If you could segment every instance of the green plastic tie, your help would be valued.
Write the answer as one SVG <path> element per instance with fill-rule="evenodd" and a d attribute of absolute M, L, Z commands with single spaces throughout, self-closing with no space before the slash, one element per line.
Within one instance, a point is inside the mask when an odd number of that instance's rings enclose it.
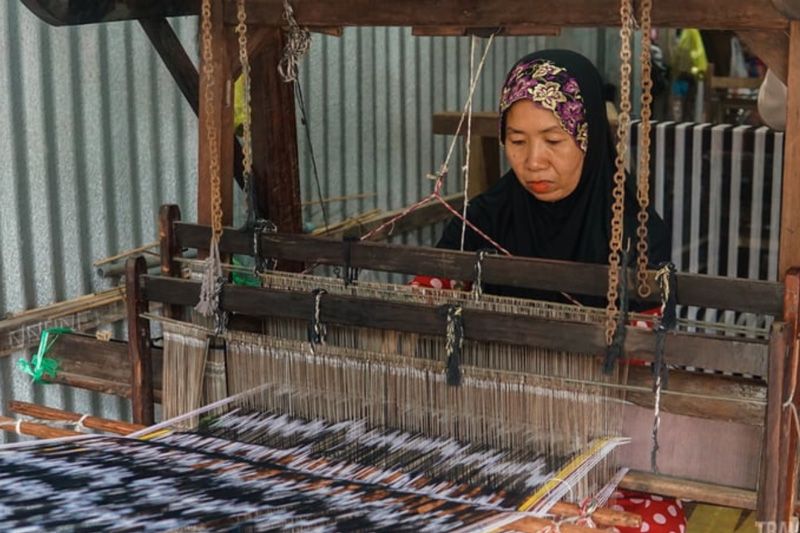
<path fill-rule="evenodd" d="M 20 370 L 30 375 L 34 383 L 41 382 L 44 375 L 49 375 L 51 379 L 55 379 L 59 364 L 57 360 L 45 356 L 50 350 L 60 334 L 72 333 L 71 328 L 57 327 L 43 330 L 40 339 L 38 350 L 30 362 L 23 358 L 19 359 L 17 365 Z"/>

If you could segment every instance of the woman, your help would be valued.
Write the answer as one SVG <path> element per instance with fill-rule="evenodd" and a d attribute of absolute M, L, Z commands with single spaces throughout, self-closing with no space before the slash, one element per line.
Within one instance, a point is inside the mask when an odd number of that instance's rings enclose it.
<path fill-rule="evenodd" d="M 508 74 L 500 96 L 500 141 L 511 169 L 496 185 L 470 202 L 467 219 L 512 255 L 603 264 L 608 264 L 613 179 L 616 153 L 606 114 L 601 77 L 589 60 L 577 53 L 564 50 L 548 50 L 531 54 L 521 59 Z M 651 208 L 648 228 L 650 263 L 657 264 L 669 259 L 666 227 L 660 217 Z M 626 193 L 625 218 L 625 241 L 631 237 L 631 248 L 635 251 L 638 204 L 632 183 Z M 503 295 L 563 301 L 562 295 L 509 287 L 486 286 L 486 292 Z M 461 249 L 462 221 L 455 217 L 447 226 L 437 246 L 441 248 Z M 493 246 L 488 241 L 467 226 L 463 249 L 472 251 Z M 604 297 L 580 297 L 576 299 L 587 305 L 604 306 Z M 440 285 L 442 281 L 419 277 L 413 281 L 419 285 Z"/>
<path fill-rule="evenodd" d="M 511 169 L 493 188 L 470 201 L 467 219 L 511 255 L 604 264 L 608 264 L 612 194 L 616 152 L 606 113 L 601 76 L 587 58 L 571 51 L 549 50 L 531 54 L 521 59 L 508 74 L 500 96 L 500 141 Z M 617 494 L 612 506 L 642 515 L 644 523 L 640 531 L 663 532 L 685 530 L 685 519 L 679 501 L 635 493 Z M 667 232 L 663 221 L 651 208 L 648 223 L 649 260 L 652 265 L 669 260 Z M 631 249 L 635 251 L 638 206 L 634 185 L 628 183 L 624 213 L 625 241 L 631 240 Z M 503 295 L 563 301 L 562 294 L 499 286 L 486 286 L 486 292 Z M 437 247 L 461 250 L 462 221 L 455 217 L 447 226 Z M 462 249 L 473 251 L 494 246 L 467 226 Z M 454 286 L 450 281 L 419 276 L 411 284 L 441 288 Z M 605 298 L 578 296 L 577 300 L 586 305 L 605 306 Z M 631 528 L 621 528 L 626 533 L 636 531 Z"/>

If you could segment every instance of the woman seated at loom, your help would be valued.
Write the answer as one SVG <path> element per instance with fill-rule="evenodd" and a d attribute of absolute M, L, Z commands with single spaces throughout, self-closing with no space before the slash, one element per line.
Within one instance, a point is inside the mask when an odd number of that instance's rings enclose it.
<path fill-rule="evenodd" d="M 473 251 L 488 248 L 520 256 L 603 264 L 608 264 L 613 180 L 617 153 L 607 117 L 601 76 L 588 59 L 572 51 L 548 50 L 524 56 L 509 72 L 500 96 L 500 141 L 511 169 L 494 187 L 470 201 L 466 218 L 492 241 L 468 227 L 464 231 L 463 250 Z M 675 500 L 627 492 L 610 503 L 643 516 L 642 531 L 683 533 L 686 523 L 680 503 Z M 518 288 L 486 285 L 484 291 L 500 295 L 559 301 L 602 307 L 606 300 L 600 297 L 572 296 Z M 667 228 L 653 208 L 649 210 L 648 238 L 650 263 L 655 265 L 669 260 Z M 628 184 L 624 215 L 625 240 L 635 241 L 638 207 L 635 189 Z M 446 227 L 437 247 L 462 250 L 462 220 L 454 218 Z M 417 275 L 411 285 L 456 289 L 456 282 Z"/>
<path fill-rule="evenodd" d="M 471 200 L 467 212 L 467 219 L 490 238 L 491 242 L 469 227 L 464 231 L 463 250 L 471 251 L 492 248 L 518 256 L 608 264 L 613 181 L 616 152 L 606 113 L 601 76 L 588 59 L 574 52 L 563 50 L 547 50 L 524 56 L 509 72 L 500 96 L 500 140 L 511 170 L 487 191 Z M 663 220 L 650 208 L 648 229 L 650 262 L 656 265 L 669 259 L 667 232 Z M 518 288 L 487 285 L 484 291 L 493 294 L 568 302 L 564 295 Z M 638 207 L 634 188 L 628 186 L 624 217 L 625 237 L 622 245 L 630 238 L 634 249 Z M 462 250 L 462 221 L 455 217 L 446 227 L 436 247 Z M 453 282 L 418 275 L 411 284 L 452 289 Z M 575 300 L 584 305 L 605 306 L 604 298 L 579 296 Z"/>

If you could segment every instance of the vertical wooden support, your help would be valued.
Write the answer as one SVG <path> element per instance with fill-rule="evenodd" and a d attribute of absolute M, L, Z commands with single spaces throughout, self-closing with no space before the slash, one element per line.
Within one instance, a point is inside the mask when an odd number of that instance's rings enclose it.
<path fill-rule="evenodd" d="M 223 224 L 228 225 L 232 224 L 233 188 L 233 158 L 234 144 L 229 140 L 233 138 L 233 109 L 234 105 L 233 86 L 231 76 L 230 44 L 233 33 L 231 28 L 224 26 L 223 19 L 224 2 L 212 2 L 212 40 L 214 71 L 213 95 L 211 111 L 216 132 L 216 143 L 218 143 L 222 198 Z M 203 54 L 201 50 L 198 138 L 199 136 L 197 219 L 200 224 L 211 224 L 211 178 L 209 168 L 209 152 L 207 124 L 210 118 L 206 105 L 206 95 L 209 91 L 209 84 L 203 72 Z M 201 48 L 204 46 L 201 32 L 200 40 Z"/>
<path fill-rule="evenodd" d="M 798 470 L 798 432 L 791 406 L 793 404 L 795 409 L 800 408 L 800 394 L 797 390 L 798 384 L 798 371 L 800 371 L 800 346 L 798 342 L 798 333 L 800 333 L 800 268 L 792 268 L 787 272 L 785 280 L 784 321 L 792 327 L 789 346 L 787 346 L 787 357 L 784 375 L 781 405 L 780 452 L 780 470 L 782 474 L 779 480 L 778 520 L 788 523 L 793 513 L 797 496 Z"/>
<path fill-rule="evenodd" d="M 468 196 L 472 198 L 484 192 L 496 184 L 500 177 L 500 148 L 497 137 L 490 137 L 472 136 L 470 143 L 470 157 L 468 162 L 470 174 L 470 181 L 469 185 Z"/>
<path fill-rule="evenodd" d="M 150 425 L 154 424 L 154 403 L 149 321 L 140 316 L 147 311 L 147 302 L 143 299 L 140 281 L 141 276 L 147 273 L 146 260 L 142 256 L 130 257 L 126 263 L 126 287 L 128 339 L 128 349 L 131 366 L 131 394 L 133 422 L 137 424 Z"/>
<path fill-rule="evenodd" d="M 784 151 L 783 189 L 781 211 L 779 275 L 783 276 L 792 266 L 800 266 L 800 196 L 800 21 L 794 19 L 790 22 L 789 43 L 789 57 L 787 67 L 787 116 Z"/>
<path fill-rule="evenodd" d="M 265 35 L 263 44 L 251 59 L 252 79 L 252 112 L 254 156 L 254 166 L 259 172 L 254 178 L 256 193 L 259 197 L 259 204 L 267 209 L 265 215 L 276 225 L 281 232 L 298 233 L 302 232 L 297 133 L 293 84 L 284 82 L 280 77 L 277 69 L 285 43 L 285 37 L 279 27 L 269 27 L 262 30 Z"/>
<path fill-rule="evenodd" d="M 791 342 L 792 332 L 791 324 L 777 322 L 773 324 L 770 339 L 766 418 L 762 455 L 762 465 L 758 496 L 758 520 L 765 522 L 775 521 L 778 514 L 780 467 L 780 439 L 782 404 L 786 357 Z"/>
<path fill-rule="evenodd" d="M 161 275 L 168 277 L 181 277 L 181 273 L 180 266 L 175 259 L 180 256 L 181 251 L 177 244 L 177 240 L 174 229 L 174 223 L 181 220 L 181 214 L 179 206 L 172 204 L 166 204 L 161 206 L 159 213 L 159 232 Z M 164 305 L 163 314 L 168 317 L 180 320 L 183 314 L 181 306 Z"/>

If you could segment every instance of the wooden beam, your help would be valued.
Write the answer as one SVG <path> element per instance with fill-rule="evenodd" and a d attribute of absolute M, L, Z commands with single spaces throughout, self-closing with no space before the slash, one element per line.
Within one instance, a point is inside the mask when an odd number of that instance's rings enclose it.
<path fill-rule="evenodd" d="M 474 112 L 472 119 L 471 134 L 474 136 L 498 139 L 499 135 L 499 116 L 497 112 L 493 111 L 487 112 Z M 432 130 L 434 134 L 454 135 L 456 133 L 462 112 L 452 111 L 434 112 L 432 123 Z M 466 123 L 458 132 L 459 135 L 466 135 Z"/>
<path fill-rule="evenodd" d="M 260 29 L 266 35 L 265 41 L 258 54 L 251 58 L 252 74 L 252 93 L 254 162 L 259 169 L 259 174 L 254 177 L 256 193 L 266 210 L 265 214 L 282 232 L 297 233 L 302 232 L 302 216 L 300 194 L 298 149 L 293 84 L 284 82 L 279 75 L 277 69 L 285 44 L 285 37 L 278 26 Z"/>
<path fill-rule="evenodd" d="M 779 266 L 779 274 L 782 278 L 791 267 L 800 266 L 800 198 L 800 21 L 792 21 L 789 39 L 789 53 L 787 77 L 788 83 L 786 114 L 786 131 L 784 141 L 783 185 L 781 212 Z"/>
<path fill-rule="evenodd" d="M 146 426 L 108 419 L 91 416 L 86 416 L 71 412 L 21 401 L 9 401 L 9 411 L 43 420 L 62 421 L 79 423 L 84 427 L 90 429 L 95 429 L 104 432 L 125 435 L 144 429 Z"/>
<path fill-rule="evenodd" d="M 101 2 L 94 0 L 22 0 L 23 4 L 37 16 L 49 24 L 57 26 L 86 24 L 127 20 L 195 15 L 199 14 L 199 3 L 195 0 L 166 0 L 143 2 L 139 0 L 108 0 Z"/>
<path fill-rule="evenodd" d="M 576 295 L 602 296 L 606 294 L 608 267 L 604 265 L 517 257 L 488 256 L 484 259 L 482 278 L 485 283 L 565 292 Z M 474 275 L 475 253 L 362 241 L 350 243 L 350 265 L 356 268 L 410 274 L 423 274 L 457 280 L 472 280 Z M 679 273 L 677 299 L 680 304 L 780 316 L 783 311 L 783 285 L 779 283 L 694 274 Z M 341 241 L 303 235 L 287 235 L 281 233 L 262 236 L 262 250 L 265 256 L 275 259 L 344 266 L 346 250 Z M 180 223 L 175 226 L 180 246 L 190 248 L 204 248 L 210 237 L 210 228 L 199 225 Z M 250 254 L 252 249 L 250 235 L 234 230 L 226 229 L 219 245 L 224 253 Z M 655 301 L 659 290 L 654 280 L 655 272 L 651 270 L 647 276 L 652 289 L 651 301 Z"/>
<path fill-rule="evenodd" d="M 15 432 L 19 427 L 19 434 L 45 439 L 79 436 L 83 434 L 77 432 L 30 422 L 18 422 L 16 419 L 0 416 L 0 429 L 9 432 Z"/>
<path fill-rule="evenodd" d="M 164 18 L 156 18 L 139 20 L 140 24 L 185 98 L 197 115 L 199 111 L 199 77 L 195 66 L 169 22 Z"/>
<path fill-rule="evenodd" d="M 414 26 L 412 29 L 412 35 L 417 36 L 466 36 L 475 35 L 481 37 L 487 37 L 493 34 L 497 36 L 558 36 L 560 33 L 560 27 L 555 25 L 547 26 L 531 24 L 523 24 L 521 25 L 509 25 L 502 27 L 489 27 L 485 28 L 445 25 L 433 26 Z"/>
<path fill-rule="evenodd" d="M 787 33 L 783 31 L 744 30 L 735 32 L 740 39 L 757 57 L 763 61 L 782 82 L 786 83 L 788 67 L 789 47 L 789 39 Z"/>
<path fill-rule="evenodd" d="M 754 510 L 756 506 L 756 492 L 722 485 L 708 483 L 639 471 L 630 471 L 622 480 L 620 487 L 628 490 L 639 491 L 711 504 L 748 510 Z"/>
<path fill-rule="evenodd" d="M 162 205 L 159 212 L 159 243 L 161 270 L 161 275 L 168 277 L 181 277 L 181 268 L 176 259 L 181 257 L 182 253 L 174 231 L 175 223 L 181 220 L 181 214 L 179 206 L 172 204 Z M 164 315 L 174 319 L 181 320 L 183 316 L 183 308 L 176 306 L 166 306 L 162 311 Z"/>
<path fill-rule="evenodd" d="M 606 348 L 603 324 L 572 322 L 484 311 L 464 309 L 465 339 L 534 346 L 588 354 L 603 354 Z M 321 306 L 321 321 L 335 324 L 397 330 L 428 335 L 443 335 L 447 319 L 438 307 L 423 304 L 391 302 L 370 298 L 327 294 Z M 761 341 L 707 336 L 687 333 L 669 333 L 665 345 L 666 361 L 671 364 L 700 367 L 730 372 L 764 375 L 766 371 L 767 345 Z M 314 297 L 310 294 L 252 287 L 226 286 L 222 296 L 222 307 L 229 312 L 260 318 L 272 316 L 305 320 L 310 319 L 314 310 Z M 144 276 L 145 299 L 169 304 L 193 305 L 199 297 L 200 282 Z M 643 360 L 651 360 L 655 341 L 653 331 L 628 326 L 625 349 Z"/>
<path fill-rule="evenodd" d="M 212 184 L 208 158 L 213 148 L 219 155 L 219 169 L 222 200 L 223 223 L 229 226 L 232 222 L 233 192 L 232 186 L 234 165 L 233 158 L 233 143 L 228 140 L 233 138 L 233 85 L 231 76 L 230 43 L 233 38 L 232 30 L 224 26 L 222 5 L 212 1 L 212 33 L 211 44 L 213 51 L 213 81 L 206 79 L 205 75 L 200 77 L 200 108 L 198 128 L 199 148 L 198 166 L 197 221 L 210 224 L 211 220 Z M 201 36 L 200 72 L 203 72 L 203 40 Z M 213 124 L 213 141 L 209 136 L 208 126 Z M 206 101 L 209 91 L 211 100 L 210 110 Z"/>
<path fill-rule="evenodd" d="M 140 279 L 147 272 L 144 258 L 140 256 L 136 258 L 129 258 L 126 267 L 126 281 L 128 324 L 128 350 L 131 367 L 131 390 L 132 414 L 134 423 L 141 424 L 148 426 L 154 424 L 154 412 L 152 358 L 150 344 L 150 332 L 149 321 L 139 316 L 148 310 L 148 303 L 143 297 Z"/>
<path fill-rule="evenodd" d="M 76 298 L 21 312 L 0 321 L 0 358 L 30 347 L 36 346 L 44 329 L 52 327 L 68 327 L 77 331 L 86 331 L 122 320 L 125 316 L 125 291 L 120 288 L 113 288 L 94 294 L 86 295 Z"/>
<path fill-rule="evenodd" d="M 800 1 L 796 0 L 772 0 L 772 3 L 776 10 L 787 18 L 796 20 L 800 18 Z"/>
<path fill-rule="evenodd" d="M 440 0 L 433 2 L 426 0 L 342 0 L 334 2 L 327 0 L 298 0 L 292 4 L 298 24 L 314 27 L 347 26 L 430 26 L 449 25 L 481 28 L 523 25 L 587 27 L 618 26 L 620 21 L 618 0 L 502 0 Z M 653 8 L 652 22 L 655 27 L 695 27 L 709 29 L 783 29 L 787 27 L 787 19 L 773 4 L 793 6 L 795 0 L 673 0 L 669 2 L 656 2 Z M 101 3 L 94 0 L 23 0 L 26 6 L 48 23 L 56 25 L 66 25 L 145 18 L 198 15 L 200 3 L 196 0 L 166 0 L 159 2 L 143 2 L 139 0 L 108 0 Z M 282 0 L 251 0 L 248 4 L 248 22 L 275 26 L 281 23 L 283 11 Z M 234 0 L 225 0 L 225 21 L 231 25 L 237 21 Z"/>

